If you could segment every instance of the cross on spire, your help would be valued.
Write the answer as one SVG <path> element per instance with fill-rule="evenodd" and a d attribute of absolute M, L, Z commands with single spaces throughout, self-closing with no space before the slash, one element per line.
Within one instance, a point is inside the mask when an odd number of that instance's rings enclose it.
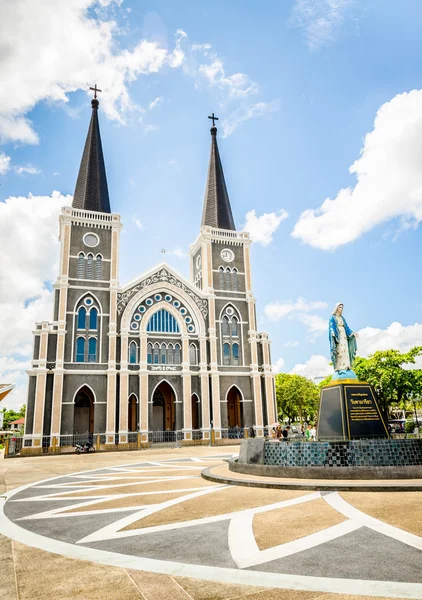
<path fill-rule="evenodd" d="M 220 119 L 214 116 L 214 112 L 213 111 L 212 116 L 208 116 L 209 119 L 212 119 L 213 125 L 214 128 L 215 126 L 215 121 Z"/>
<path fill-rule="evenodd" d="M 96 83 L 94 87 L 90 87 L 89 89 L 93 91 L 94 91 L 94 99 L 98 98 L 97 97 L 97 92 L 101 92 L 103 91 L 98 88 L 97 89 L 97 85 Z"/>

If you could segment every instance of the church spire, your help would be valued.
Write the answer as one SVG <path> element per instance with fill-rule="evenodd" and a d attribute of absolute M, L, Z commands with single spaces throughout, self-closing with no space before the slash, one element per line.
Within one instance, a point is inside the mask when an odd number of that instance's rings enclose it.
<path fill-rule="evenodd" d="M 217 130 L 214 121 L 219 119 L 212 114 L 210 118 L 214 122 L 210 130 L 211 134 L 211 149 L 206 189 L 205 194 L 201 226 L 210 226 L 216 228 L 230 230 L 235 230 L 235 226 L 226 185 L 217 143 Z"/>
<path fill-rule="evenodd" d="M 97 91 L 101 91 L 95 85 L 94 92 L 94 98 L 91 102 L 92 110 L 92 114 L 76 184 L 72 206 L 74 208 L 107 213 L 111 213 L 109 198 L 107 181 L 101 141 L 98 117 L 98 112 L 99 102 L 97 98 Z"/>

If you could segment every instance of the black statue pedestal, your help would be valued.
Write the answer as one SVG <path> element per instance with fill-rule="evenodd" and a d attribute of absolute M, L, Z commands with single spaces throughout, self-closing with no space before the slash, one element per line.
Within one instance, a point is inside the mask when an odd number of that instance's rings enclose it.
<path fill-rule="evenodd" d="M 317 429 L 317 440 L 332 439 L 346 440 L 364 438 L 389 438 L 388 431 L 378 406 L 375 394 L 371 385 L 367 383 L 352 379 L 335 380 L 321 389 L 319 415 Z"/>

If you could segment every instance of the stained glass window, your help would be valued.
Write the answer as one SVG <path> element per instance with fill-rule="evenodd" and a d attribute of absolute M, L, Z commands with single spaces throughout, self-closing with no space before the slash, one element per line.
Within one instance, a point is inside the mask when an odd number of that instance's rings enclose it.
<path fill-rule="evenodd" d="M 77 337 L 76 350 L 76 362 L 84 362 L 85 348 L 85 339 L 81 337 L 79 337 L 78 339 Z"/>
<path fill-rule="evenodd" d="M 179 333 L 179 327 L 177 322 L 174 316 L 170 314 L 167 310 L 161 309 L 152 315 L 148 323 L 147 328 L 147 332 L 174 333 Z"/>

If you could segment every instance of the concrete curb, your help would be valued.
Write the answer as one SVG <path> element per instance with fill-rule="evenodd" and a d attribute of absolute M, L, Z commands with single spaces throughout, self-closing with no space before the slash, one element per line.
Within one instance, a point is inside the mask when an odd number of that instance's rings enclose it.
<path fill-rule="evenodd" d="M 212 472 L 216 467 L 203 469 L 200 476 L 206 480 L 221 484 L 272 489 L 283 489 L 313 491 L 340 491 L 344 492 L 349 491 L 374 492 L 406 492 L 422 491 L 422 484 L 408 483 L 404 479 L 403 483 L 397 481 L 382 483 L 375 481 L 371 483 L 367 481 L 354 483 L 336 480 L 331 483 L 318 483 L 309 480 L 297 481 L 286 480 L 284 481 L 272 481 L 245 479 L 235 478 L 230 476 L 229 471 L 227 476 L 216 475 Z"/>

